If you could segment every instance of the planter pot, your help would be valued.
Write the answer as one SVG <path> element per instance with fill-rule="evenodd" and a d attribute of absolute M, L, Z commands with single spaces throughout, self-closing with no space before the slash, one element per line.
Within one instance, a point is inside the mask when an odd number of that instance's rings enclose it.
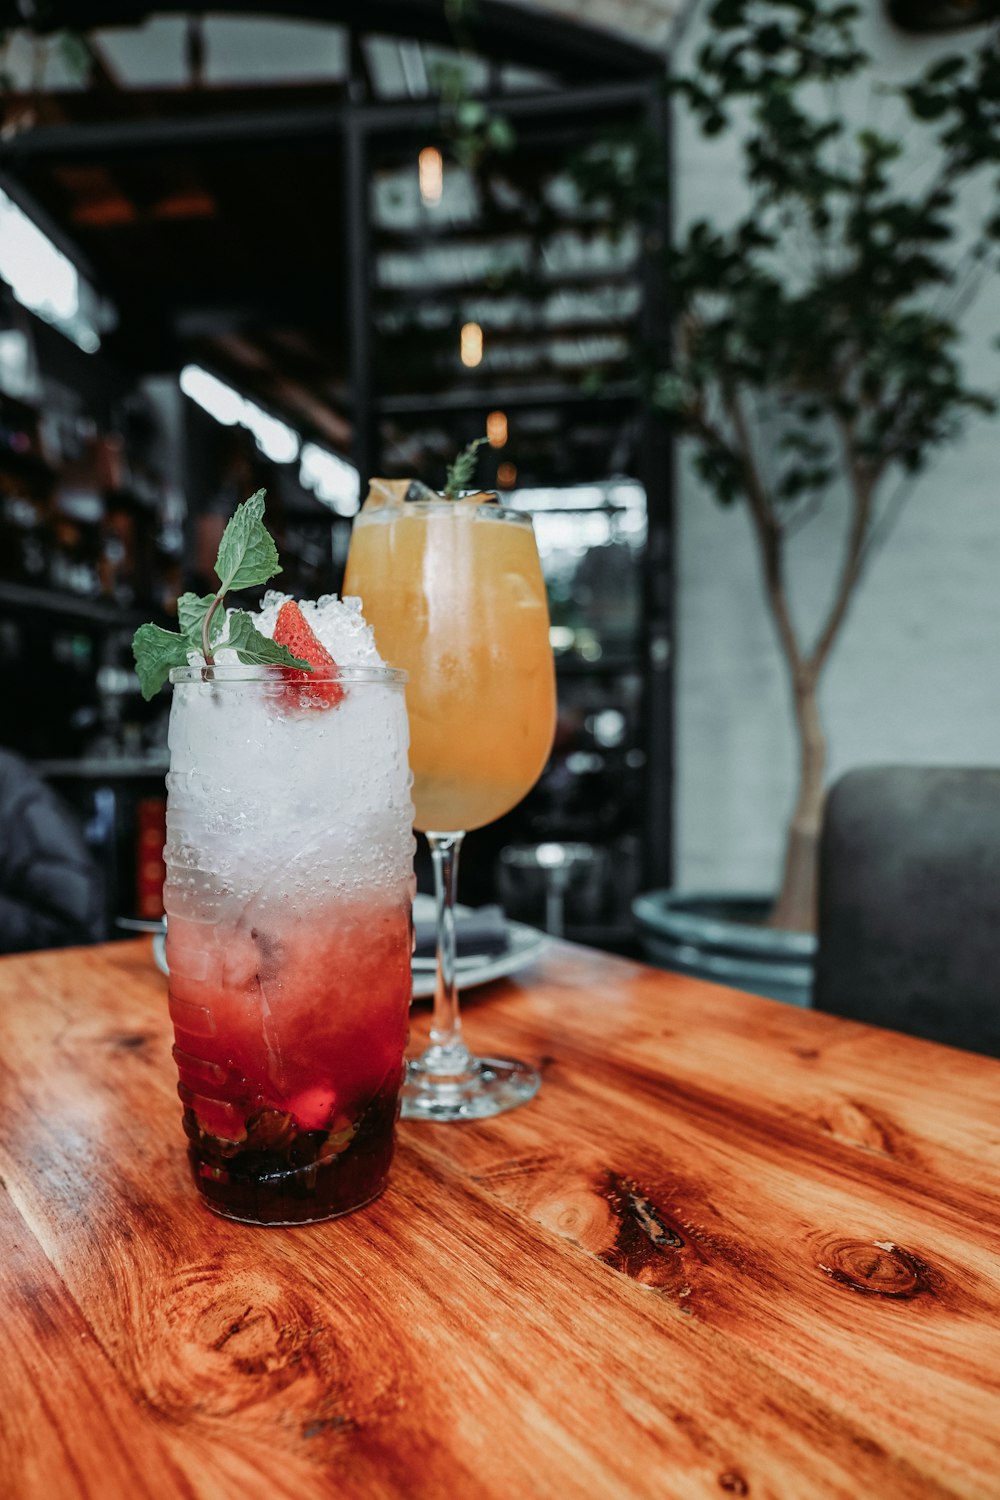
<path fill-rule="evenodd" d="M 769 928 L 763 925 L 772 903 L 770 898 L 745 894 L 656 890 L 639 895 L 633 903 L 633 913 L 646 959 L 658 966 L 803 1007 L 810 1004 L 816 948 L 815 935 Z"/>

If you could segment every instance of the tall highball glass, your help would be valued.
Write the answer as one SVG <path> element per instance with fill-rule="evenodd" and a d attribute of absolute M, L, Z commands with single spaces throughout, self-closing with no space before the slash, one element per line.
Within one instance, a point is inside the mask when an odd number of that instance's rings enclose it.
<path fill-rule="evenodd" d="M 412 987 L 410 960 L 413 837 L 402 674 L 378 667 L 312 671 L 308 688 L 291 688 L 281 667 L 217 666 L 173 670 L 164 901 L 169 918 L 166 951 L 180 1093 L 195 1185 L 209 1207 L 224 1217 L 257 1224 L 305 1223 L 350 1212 L 375 1198 L 385 1186 L 391 1162 Z M 333 680 L 343 694 L 339 706 L 320 713 L 300 696 Z"/>
<path fill-rule="evenodd" d="M 402 1105 L 403 1117 L 451 1121 L 488 1117 L 526 1102 L 539 1090 L 537 1071 L 517 1060 L 473 1057 L 462 1037 L 456 979 L 454 906 L 459 855 L 465 833 L 492 822 L 517 804 L 538 780 L 552 746 L 555 721 L 555 679 L 546 593 L 530 517 L 483 494 L 452 500 L 437 498 L 421 486 L 377 480 L 354 526 L 343 593 L 360 597 L 383 659 L 408 673 L 407 699 L 416 829 L 426 833 L 434 865 L 437 920 L 437 981 L 429 1048 L 409 1064 Z"/>

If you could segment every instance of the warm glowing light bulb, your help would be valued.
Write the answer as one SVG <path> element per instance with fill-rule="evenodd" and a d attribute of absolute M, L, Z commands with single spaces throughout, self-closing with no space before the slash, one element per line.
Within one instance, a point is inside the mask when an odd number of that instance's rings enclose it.
<path fill-rule="evenodd" d="M 471 322 L 462 326 L 460 338 L 460 355 L 462 363 L 467 367 L 474 368 L 481 363 L 483 356 L 483 333 L 481 327 L 477 323 Z"/>
<path fill-rule="evenodd" d="M 418 158 L 419 188 L 422 200 L 426 205 L 433 206 L 440 202 L 443 191 L 443 158 L 439 149 L 428 145 L 420 151 Z"/>
<path fill-rule="evenodd" d="M 489 413 L 486 423 L 486 431 L 489 445 L 494 448 L 501 448 L 506 445 L 508 437 L 508 426 L 506 416 L 504 412 L 498 410 Z"/>
<path fill-rule="evenodd" d="M 514 463 L 507 461 L 498 464 L 497 475 L 497 481 L 500 488 L 507 489 L 513 489 L 517 482 L 517 469 Z"/>

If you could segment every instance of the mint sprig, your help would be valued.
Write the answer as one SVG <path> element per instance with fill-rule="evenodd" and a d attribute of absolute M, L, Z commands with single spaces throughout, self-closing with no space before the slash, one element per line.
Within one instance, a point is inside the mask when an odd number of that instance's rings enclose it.
<path fill-rule="evenodd" d="M 245 588 L 265 583 L 281 570 L 274 542 L 262 523 L 266 491 L 261 489 L 239 506 L 225 528 L 214 567 L 221 584 L 216 593 L 201 596 L 188 592 L 178 598 L 178 633 L 150 623 L 139 627 L 133 639 L 133 655 L 143 697 L 149 701 L 165 682 L 172 668 L 187 665 L 190 651 L 201 651 L 207 666 L 214 665 L 214 653 L 222 644 L 235 651 L 240 662 L 246 665 L 283 665 L 312 671 L 310 663 L 292 655 L 288 648 L 259 633 L 246 611 L 235 611 L 228 617 L 219 613 L 226 593 L 233 588 Z"/>
<path fill-rule="evenodd" d="M 456 500 L 462 491 L 468 488 L 475 470 L 479 448 L 489 440 L 483 435 L 466 446 L 447 469 L 445 486 L 443 492 L 445 499 Z"/>

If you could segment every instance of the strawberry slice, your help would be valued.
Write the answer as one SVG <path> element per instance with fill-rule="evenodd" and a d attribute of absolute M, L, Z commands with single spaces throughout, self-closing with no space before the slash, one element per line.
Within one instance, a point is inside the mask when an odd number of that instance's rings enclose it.
<path fill-rule="evenodd" d="M 337 663 L 314 633 L 295 601 L 289 600 L 282 605 L 276 620 L 273 636 L 274 641 L 286 646 L 294 656 L 309 662 L 313 668 L 323 672 L 338 671 Z M 338 705 L 344 699 L 344 690 L 339 680 L 314 680 L 308 670 L 286 666 L 282 671 L 284 679 L 295 687 L 288 690 L 299 707 L 322 709 Z"/>

